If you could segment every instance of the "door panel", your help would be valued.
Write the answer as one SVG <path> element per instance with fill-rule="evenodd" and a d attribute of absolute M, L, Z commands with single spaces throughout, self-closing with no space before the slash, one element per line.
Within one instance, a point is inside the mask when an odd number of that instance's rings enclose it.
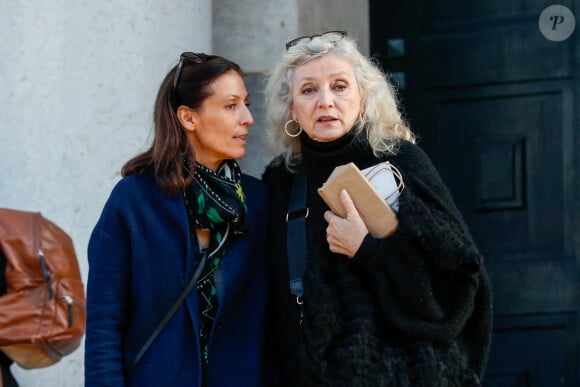
<path fill-rule="evenodd" d="M 489 386 L 575 386 L 574 380 L 573 363 L 569 354 L 574 351 L 573 344 L 574 332 L 577 322 L 573 314 L 555 314 L 548 316 L 536 316 L 500 317 L 495 320 L 494 356 L 490 359 L 484 385 Z"/>
<path fill-rule="evenodd" d="M 422 60 L 431 65 L 424 68 L 422 77 L 425 87 L 434 88 L 479 84 L 486 84 L 544 79 L 548 73 L 553 78 L 565 77 L 570 74 L 569 50 L 563 45 L 545 40 L 538 29 L 537 15 L 532 15 L 507 24 L 501 29 L 464 30 L 457 34 L 446 31 L 421 37 L 421 54 Z M 537 59 L 549 55 L 549 61 Z M 469 68 L 475 71 L 464 71 Z"/>
<path fill-rule="evenodd" d="M 449 24 L 456 24 L 461 20 L 473 23 L 479 20 L 488 21 L 509 20 L 520 17 L 527 14 L 536 13 L 538 9 L 542 9 L 547 6 L 546 2 L 542 0 L 524 0 L 502 1 L 478 1 L 468 2 L 461 0 L 440 0 L 435 2 L 430 2 L 430 6 L 434 9 L 435 16 L 434 21 L 438 26 Z M 566 4 L 566 2 L 558 2 L 562 4 Z M 427 4 L 423 1 L 423 5 Z"/>
<path fill-rule="evenodd" d="M 534 93 L 506 94 L 492 93 L 475 97 L 463 91 L 461 100 L 445 98 L 440 94 L 434 104 L 436 118 L 435 125 L 438 129 L 439 169 L 444 179 L 453 189 L 457 204 L 471 226 L 472 232 L 486 255 L 497 253 L 524 255 L 548 252 L 552 255 L 564 255 L 564 224 L 563 161 L 562 93 L 548 89 Z"/>
<path fill-rule="evenodd" d="M 550 4 L 536 0 L 505 1 L 501 0 L 411 0 L 403 4 L 383 4 L 378 0 L 371 0 L 371 50 L 399 84 L 400 96 L 413 130 L 419 135 L 419 143 L 432 158 L 453 196 L 485 258 L 494 292 L 494 330 L 488 367 L 484 382 L 486 386 L 578 386 L 580 365 L 578 357 L 579 339 L 580 241 L 579 170 L 579 131 L 574 107 L 578 107 L 580 56 L 577 49 L 580 39 L 575 36 L 559 43 L 544 39 L 538 27 L 539 14 Z M 560 2 L 579 15 L 572 1 Z M 396 56 L 392 48 L 392 41 L 397 43 Z"/>

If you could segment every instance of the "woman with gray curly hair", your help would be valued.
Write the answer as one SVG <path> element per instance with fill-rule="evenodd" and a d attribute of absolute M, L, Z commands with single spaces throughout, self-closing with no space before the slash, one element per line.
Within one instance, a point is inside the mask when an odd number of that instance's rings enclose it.
<path fill-rule="evenodd" d="M 360 110 L 358 120 L 352 128 L 357 136 L 364 131 L 368 134 L 369 145 L 377 155 L 386 152 L 392 152 L 398 140 L 402 139 L 415 143 L 414 136 L 403 120 L 399 111 L 394 89 L 384 73 L 370 60 L 359 52 L 354 41 L 341 31 L 331 31 L 308 41 L 307 50 L 297 50 L 296 45 L 307 38 L 300 37 L 292 41 L 281 62 L 275 69 L 269 78 L 266 90 L 267 112 L 270 123 L 270 142 L 277 148 L 281 143 L 285 148 L 288 167 L 299 158 L 301 146 L 299 136 L 293 136 L 285 134 L 289 129 L 291 117 L 291 112 L 289 108 L 292 104 L 292 82 L 296 68 L 314 59 L 330 54 L 344 58 L 350 63 L 361 95 L 364 96 L 364 109 Z M 341 36 L 339 42 L 332 41 Z"/>
<path fill-rule="evenodd" d="M 344 31 L 332 31 L 317 35 L 300 37 L 288 42 L 281 60 L 268 79 L 266 94 L 271 143 L 285 150 L 267 166 L 263 176 L 271 194 L 270 205 L 269 252 L 272 274 L 270 343 L 278 350 L 279 386 L 480 386 L 485 368 L 491 335 L 492 308 L 491 291 L 483 260 L 448 190 L 428 157 L 415 143 L 415 137 L 401 116 L 394 88 L 378 66 L 359 52 L 355 40 Z M 363 218 L 349 193 L 355 192 L 347 185 L 338 196 L 345 211 L 342 215 L 332 212 L 317 192 L 336 167 L 351 163 L 363 171 L 378 165 L 395 172 L 391 178 L 399 198 L 387 200 L 397 219 L 385 235 L 369 232 L 368 218 Z M 373 220 L 387 229 L 387 217 Z"/>

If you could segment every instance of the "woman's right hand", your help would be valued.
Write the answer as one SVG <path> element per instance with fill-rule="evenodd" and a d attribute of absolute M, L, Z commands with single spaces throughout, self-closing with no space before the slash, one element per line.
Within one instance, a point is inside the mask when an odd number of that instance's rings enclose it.
<path fill-rule="evenodd" d="M 350 258 L 354 256 L 360 247 L 364 238 L 368 234 L 368 230 L 365 224 L 347 191 L 344 188 L 340 193 L 340 199 L 346 211 L 345 219 L 329 211 L 324 212 L 324 217 L 328 224 L 326 231 L 326 238 L 331 252 L 345 255 Z"/>

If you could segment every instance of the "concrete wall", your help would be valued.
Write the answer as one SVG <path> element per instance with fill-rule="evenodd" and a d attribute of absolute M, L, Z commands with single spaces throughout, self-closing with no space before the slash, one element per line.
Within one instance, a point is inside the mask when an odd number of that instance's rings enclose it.
<path fill-rule="evenodd" d="M 317 34 L 325 31 L 342 30 L 346 31 L 357 39 L 361 52 L 368 54 L 370 50 L 370 23 L 369 6 L 368 1 L 364 0 L 298 0 L 299 18 L 299 25 L 300 35 L 308 35 Z"/>
<path fill-rule="evenodd" d="M 235 61 L 241 65 L 245 72 L 252 73 L 261 72 L 271 69 L 277 61 L 288 38 L 299 33 L 299 12 L 297 0 L 213 0 L 213 47 L 216 54 L 223 55 Z"/>
<path fill-rule="evenodd" d="M 370 33 L 368 0 L 244 0 L 213 0 L 213 44 L 214 52 L 238 62 L 247 73 L 264 72 L 270 70 L 277 62 L 284 49 L 284 43 L 297 36 L 315 34 L 330 30 L 344 30 L 356 37 L 363 52 L 368 54 Z"/>
<path fill-rule="evenodd" d="M 242 166 L 251 174 L 258 176 L 271 155 L 266 147 L 262 89 L 265 72 L 271 69 L 281 53 L 285 42 L 293 37 L 334 29 L 345 29 L 353 32 L 363 46 L 368 44 L 368 1 L 346 0 L 246 0 L 175 0 L 168 2 L 149 0 L 123 0 L 79 1 L 57 0 L 30 2 L 7 0 L 0 2 L 0 164 L 0 207 L 39 211 L 67 231 L 73 239 L 85 281 L 87 273 L 86 248 L 90 232 L 112 187 L 119 178 L 118 172 L 126 160 L 147 146 L 149 138 L 154 97 L 163 76 L 176 63 L 180 52 L 189 50 L 219 53 L 240 63 L 247 73 L 246 79 L 256 123 L 251 129 L 250 145 Z M 58 364 L 42 370 L 22 370 L 13 365 L 14 372 L 22 387 L 78 387 L 83 385 L 83 347 Z"/>
<path fill-rule="evenodd" d="M 188 50 L 211 51 L 211 0 L 175 0 L 168 2 L 149 0 L 121 0 L 79 1 L 57 0 L 31 2 L 7 0 L 0 3 L 0 206 L 41 212 L 72 235 L 85 281 L 87 272 L 86 249 L 89 234 L 113 185 L 119 178 L 118 173 L 124 161 L 144 148 L 150 134 L 153 102 L 162 77 L 177 62 L 180 52 Z M 78 387 L 83 385 L 83 347 L 58 364 L 42 370 L 23 370 L 12 367 L 21 387 Z"/>

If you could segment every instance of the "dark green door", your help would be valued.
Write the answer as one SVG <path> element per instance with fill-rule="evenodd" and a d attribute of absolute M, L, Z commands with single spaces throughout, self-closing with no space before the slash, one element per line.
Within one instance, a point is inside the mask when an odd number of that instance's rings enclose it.
<path fill-rule="evenodd" d="M 540 15 L 550 3 L 534 0 L 449 0 L 390 2 L 371 0 L 371 50 L 399 85 L 403 104 L 412 127 L 420 137 L 420 145 L 429 153 L 449 187 L 484 256 L 494 288 L 494 335 L 485 386 L 580 386 L 579 334 L 580 184 L 580 108 L 580 39 L 577 31 L 567 38 L 557 41 L 545 37 L 540 28 Z M 556 34 L 574 26 L 568 13 L 545 16 L 553 25 L 541 25 Z M 571 1 L 558 2 L 577 16 L 579 8 Z"/>

